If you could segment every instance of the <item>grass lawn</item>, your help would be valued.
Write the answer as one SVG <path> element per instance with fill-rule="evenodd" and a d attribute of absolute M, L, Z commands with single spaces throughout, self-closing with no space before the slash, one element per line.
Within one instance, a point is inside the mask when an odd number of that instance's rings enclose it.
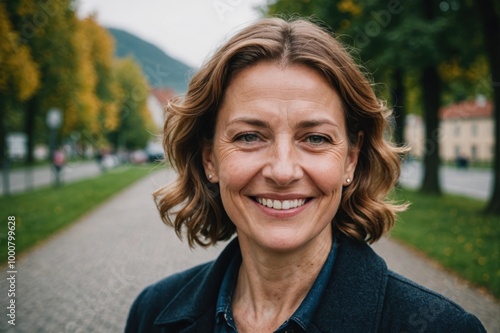
<path fill-rule="evenodd" d="M 410 201 L 411 205 L 408 211 L 400 214 L 400 218 L 391 234 L 393 238 L 399 239 L 426 254 L 439 262 L 445 267 L 455 272 L 476 286 L 484 287 L 498 299 L 500 299 L 500 218 L 496 216 L 485 216 L 481 211 L 485 206 L 485 202 L 453 195 L 435 196 L 408 190 L 398 190 L 395 196 L 398 200 Z"/>
<path fill-rule="evenodd" d="M 0 197 L 0 209 L 3 221 L 0 228 L 0 263 L 7 261 L 7 236 L 8 226 L 7 221 L 9 216 L 14 216 L 16 221 L 15 230 L 15 239 L 16 255 L 48 237 L 58 230 L 71 223 L 98 206 L 113 195 L 150 173 L 153 168 L 152 164 L 144 166 L 123 166 L 109 171 L 97 177 L 76 182 L 69 183 L 57 188 L 50 187 L 38 189 L 27 193 L 16 194 L 9 197 Z"/>

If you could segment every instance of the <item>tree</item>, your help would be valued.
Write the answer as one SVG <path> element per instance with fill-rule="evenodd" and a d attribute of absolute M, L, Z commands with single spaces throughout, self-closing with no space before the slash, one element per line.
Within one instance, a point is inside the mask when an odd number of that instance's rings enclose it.
<path fill-rule="evenodd" d="M 41 85 L 27 101 L 24 107 L 24 131 L 27 136 L 27 164 L 31 165 L 33 161 L 33 149 L 37 133 L 44 133 L 45 116 L 49 108 L 56 107 L 64 111 L 65 121 L 68 113 L 78 112 L 79 91 L 80 83 L 75 75 L 78 71 L 78 42 L 75 38 L 77 20 L 71 0 L 49 0 L 41 2 L 35 2 L 28 0 L 6 2 L 14 29 L 20 33 L 19 43 L 16 47 L 24 46 L 29 49 L 39 69 Z"/>
<path fill-rule="evenodd" d="M 500 61 L 500 5 L 492 0 L 476 1 L 476 7 L 481 19 L 483 30 L 485 46 L 488 55 L 491 72 L 491 84 L 494 108 L 495 148 L 494 152 L 493 173 L 494 176 L 493 191 L 486 208 L 486 212 L 498 215 L 500 215 Z"/>
<path fill-rule="evenodd" d="M 84 133 L 89 137 L 100 137 L 103 133 L 107 133 L 117 128 L 118 124 L 117 86 L 112 73 L 114 49 L 114 41 L 111 35 L 102 27 L 97 24 L 93 16 L 78 22 L 79 30 L 78 38 L 80 41 L 79 45 L 80 49 L 79 53 L 81 65 L 79 68 L 84 71 L 80 76 L 86 79 L 88 85 L 86 90 L 89 109 L 90 112 L 83 113 L 85 119 L 79 119 L 75 116 L 72 126 L 66 129 L 67 133 L 76 130 Z"/>
<path fill-rule="evenodd" d="M 65 111 L 64 124 L 61 130 L 63 136 L 68 135 L 73 132 L 86 132 L 95 133 L 100 130 L 98 118 L 100 102 L 95 90 L 98 82 L 98 77 L 94 66 L 93 53 L 94 36 L 86 21 L 75 21 L 75 30 L 71 38 L 74 48 L 73 60 L 76 65 L 72 73 L 75 91 L 77 95 L 70 104 L 66 104 Z"/>
<path fill-rule="evenodd" d="M 113 81 L 113 72 L 114 40 L 110 33 L 105 29 L 97 24 L 93 16 L 84 21 L 87 26 L 88 32 L 93 37 L 92 50 L 92 58 L 94 65 L 94 69 L 97 75 L 97 83 L 95 89 L 95 93 L 99 99 L 100 103 L 99 118 L 100 127 L 103 132 L 107 132 L 116 129 L 118 125 L 118 108 L 115 99 L 118 92 L 116 82 Z"/>
<path fill-rule="evenodd" d="M 116 148 L 120 148 L 133 149 L 145 147 L 151 136 L 152 130 L 154 127 L 147 106 L 147 100 L 149 88 L 146 80 L 138 64 L 131 58 L 123 58 L 115 61 L 113 69 L 114 77 L 118 86 L 118 93 L 117 98 L 119 119 L 117 128 L 109 133 L 109 138 Z"/>
<path fill-rule="evenodd" d="M 43 83 L 22 107 L 25 111 L 24 118 L 24 130 L 28 137 L 28 154 L 27 163 L 31 164 L 33 160 L 33 148 L 36 141 L 46 142 L 45 116 L 49 108 L 56 107 L 63 111 L 63 124 L 58 134 L 62 137 L 66 137 L 76 132 L 83 134 L 83 138 L 90 139 L 95 143 L 95 137 L 103 138 L 103 134 L 118 127 L 117 105 L 115 98 L 117 87 L 113 79 L 112 68 L 114 49 L 113 39 L 107 31 L 96 23 L 93 17 L 78 21 L 72 6 L 72 0 L 49 0 L 37 3 L 27 0 L 22 0 L 6 4 L 12 18 L 13 28 L 20 35 L 15 44 L 16 48 L 25 48 L 33 55 Z"/>
<path fill-rule="evenodd" d="M 423 103 L 424 109 L 426 148 L 424 156 L 424 174 L 421 186 L 421 191 L 431 193 L 441 194 L 441 189 L 439 179 L 440 150 L 439 139 L 439 110 L 441 103 L 441 91 L 442 83 L 438 73 L 437 67 L 439 59 L 431 59 L 431 61 L 426 61 L 422 69 L 421 80 L 421 84 L 423 95 Z M 442 24 L 436 19 L 437 15 L 433 0 L 422 0 L 423 21 L 430 26 Z M 443 30 L 439 25 L 435 31 Z M 432 42 L 428 44 L 434 46 Z"/>
<path fill-rule="evenodd" d="M 7 8 L 3 3 L 0 3 L 0 36 L 4 36 L 0 41 L 0 108 L 2 115 L 0 118 L 0 159 L 2 162 L 6 161 L 6 138 L 7 130 L 5 121 L 14 108 L 20 103 L 31 97 L 36 91 L 40 84 L 38 67 L 32 57 L 29 48 L 23 45 L 19 45 L 19 34 L 13 29 Z"/>

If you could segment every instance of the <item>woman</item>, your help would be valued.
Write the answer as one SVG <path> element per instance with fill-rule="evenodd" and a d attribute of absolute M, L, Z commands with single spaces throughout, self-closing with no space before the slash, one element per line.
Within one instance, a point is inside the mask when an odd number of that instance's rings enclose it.
<path fill-rule="evenodd" d="M 174 227 L 179 237 L 185 232 L 190 245 L 208 246 L 237 235 L 215 261 L 169 277 L 143 291 L 131 307 L 126 332 L 484 332 L 480 322 L 454 303 L 387 270 L 385 263 L 368 246 L 392 228 L 397 212 L 406 208 L 384 200 L 400 175 L 400 155 L 403 151 L 385 140 L 389 111 L 375 96 L 370 84 L 338 41 L 314 24 L 301 20 L 289 21 L 274 18 L 262 20 L 241 31 L 218 50 L 193 78 L 185 98 L 168 104 L 164 143 L 167 156 L 179 174 L 176 182 L 155 192 L 158 208 L 165 223 Z"/>

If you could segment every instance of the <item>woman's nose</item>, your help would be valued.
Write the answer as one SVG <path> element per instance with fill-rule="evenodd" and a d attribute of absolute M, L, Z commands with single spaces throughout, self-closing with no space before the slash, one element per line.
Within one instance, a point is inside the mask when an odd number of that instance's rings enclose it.
<path fill-rule="evenodd" d="M 264 177 L 272 181 L 279 186 L 286 186 L 303 177 L 303 170 L 300 165 L 299 157 L 299 153 L 296 146 L 295 148 L 294 142 L 286 138 L 280 138 L 269 148 L 267 160 L 262 172 Z"/>

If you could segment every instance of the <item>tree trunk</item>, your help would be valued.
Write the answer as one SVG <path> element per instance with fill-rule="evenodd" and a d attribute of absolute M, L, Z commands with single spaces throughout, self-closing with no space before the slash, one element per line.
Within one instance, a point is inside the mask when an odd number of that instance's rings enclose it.
<path fill-rule="evenodd" d="M 440 155 L 439 142 L 440 137 L 439 132 L 439 113 L 441 90 L 441 82 L 436 67 L 429 66 L 423 69 L 421 80 L 423 98 L 425 125 L 424 165 L 424 174 L 421 187 L 421 192 L 439 194 L 441 194 L 441 188 L 439 178 Z"/>
<path fill-rule="evenodd" d="M 441 82 L 435 64 L 428 64 L 423 69 L 421 77 L 421 83 L 423 99 L 425 128 L 424 157 L 424 174 L 420 191 L 426 193 L 441 194 L 441 188 L 439 178 L 440 153 L 439 144 L 439 113 L 441 90 Z M 436 15 L 436 3 L 432 0 L 422 0 L 423 17 L 430 22 L 434 20 Z"/>
<path fill-rule="evenodd" d="M 0 97 L 0 109 L 2 113 L 2 116 L 0 116 L 0 164 L 2 169 L 3 191 L 4 195 L 8 196 L 10 194 L 9 161 L 9 157 L 7 154 L 7 132 L 5 122 L 5 115 L 7 114 L 6 96 L 2 94 Z"/>
<path fill-rule="evenodd" d="M 2 113 L 2 116 L 0 116 L 0 161 L 2 165 L 5 160 L 6 160 L 7 156 L 7 148 L 6 137 L 7 133 L 5 123 L 5 116 L 7 113 L 5 99 L 6 101 L 6 96 L 2 94 L 1 96 L 0 94 L 0 109 Z"/>
<path fill-rule="evenodd" d="M 36 115 L 39 107 L 39 99 L 37 95 L 34 95 L 29 101 L 26 105 L 25 126 L 25 133 L 27 137 L 26 149 L 27 151 L 26 161 L 26 165 L 30 166 L 34 164 L 34 144 Z"/>
<path fill-rule="evenodd" d="M 493 0 L 477 1 L 476 3 L 483 27 L 486 50 L 488 55 L 492 79 L 493 100 L 494 138 L 493 175 L 494 179 L 493 186 L 493 191 L 486 208 L 486 212 L 491 214 L 500 215 L 500 61 L 500 14 L 496 9 Z"/>
<path fill-rule="evenodd" d="M 394 73 L 394 79 L 393 100 L 392 104 L 393 108 L 393 115 L 395 123 L 394 134 L 394 141 L 398 146 L 402 146 L 405 144 L 404 131 L 405 122 L 404 101 L 404 90 L 403 73 L 402 69 L 398 68 Z"/>

